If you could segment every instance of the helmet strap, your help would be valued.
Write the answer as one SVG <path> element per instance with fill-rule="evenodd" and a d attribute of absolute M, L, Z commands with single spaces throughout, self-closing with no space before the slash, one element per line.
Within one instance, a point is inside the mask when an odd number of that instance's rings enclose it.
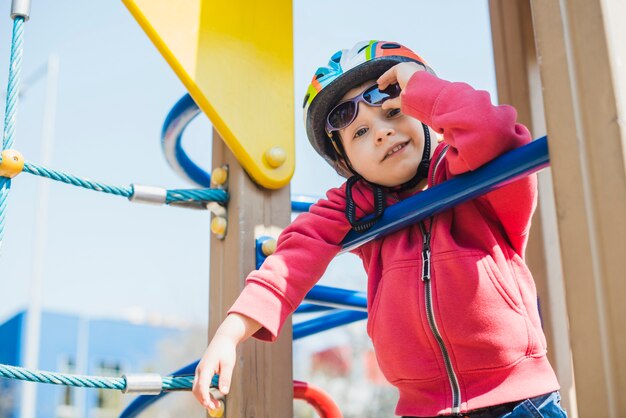
<path fill-rule="evenodd" d="M 362 177 L 358 175 L 354 175 L 347 180 L 346 189 L 346 204 L 345 213 L 347 218 L 351 225 L 353 230 L 357 232 L 364 232 L 371 228 L 380 218 L 383 214 L 385 209 L 386 203 L 385 193 L 382 187 L 374 185 L 373 190 L 375 210 L 373 219 L 364 220 L 356 220 L 356 206 L 353 199 L 352 190 L 354 186 Z"/>

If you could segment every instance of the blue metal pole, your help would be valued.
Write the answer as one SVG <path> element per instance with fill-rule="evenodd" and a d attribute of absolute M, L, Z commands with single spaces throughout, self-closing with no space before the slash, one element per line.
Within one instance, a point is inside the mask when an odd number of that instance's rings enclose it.
<path fill-rule="evenodd" d="M 310 320 L 295 324 L 293 328 L 293 340 L 295 340 L 324 331 L 360 320 L 367 318 L 367 313 L 347 310 L 342 310 L 330 313 Z"/>
<path fill-rule="evenodd" d="M 367 311 L 367 300 L 365 292 L 359 291 L 336 288 L 319 285 L 315 285 L 308 293 L 305 298 L 306 301 L 311 302 L 317 305 L 345 308 L 352 310 Z"/>
<path fill-rule="evenodd" d="M 350 251 L 370 241 L 399 230 L 407 226 L 466 201 L 492 191 L 513 181 L 533 173 L 545 167 L 549 164 L 547 137 L 544 136 L 524 146 L 511 151 L 486 164 L 477 170 L 459 176 L 408 198 L 387 208 L 380 221 L 369 230 L 363 233 L 351 231 L 342 242 L 343 248 L 342 253 Z"/>

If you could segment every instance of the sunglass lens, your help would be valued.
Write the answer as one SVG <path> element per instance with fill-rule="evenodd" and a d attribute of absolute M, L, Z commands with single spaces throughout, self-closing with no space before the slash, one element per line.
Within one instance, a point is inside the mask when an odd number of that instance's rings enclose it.
<path fill-rule="evenodd" d="M 328 121 L 331 127 L 338 130 L 344 128 L 350 124 L 354 120 L 356 113 L 356 103 L 352 102 L 344 102 L 333 109 L 333 110 L 328 117 Z"/>
<path fill-rule="evenodd" d="M 398 84 L 394 84 L 389 86 L 383 90 L 379 90 L 378 86 L 374 85 L 363 93 L 363 97 L 366 102 L 372 105 L 381 105 L 384 101 L 388 99 L 398 97 L 400 90 Z"/>

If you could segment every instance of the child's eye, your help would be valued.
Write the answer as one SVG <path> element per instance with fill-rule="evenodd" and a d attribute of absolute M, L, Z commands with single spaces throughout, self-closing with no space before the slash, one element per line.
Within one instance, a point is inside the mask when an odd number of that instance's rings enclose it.
<path fill-rule="evenodd" d="M 366 134 L 367 132 L 367 128 L 361 128 L 354 133 L 354 138 L 358 138 Z"/>
<path fill-rule="evenodd" d="M 395 116 L 401 113 L 401 110 L 398 108 L 393 108 L 395 109 L 390 109 L 388 113 L 387 112 L 387 117 L 390 118 Z"/>

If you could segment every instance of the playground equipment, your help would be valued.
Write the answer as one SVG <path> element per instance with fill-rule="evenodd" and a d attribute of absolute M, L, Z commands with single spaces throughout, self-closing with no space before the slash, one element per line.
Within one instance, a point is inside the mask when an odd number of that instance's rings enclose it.
<path fill-rule="evenodd" d="M 626 406 L 626 400 L 618 395 L 625 390 L 626 363 L 617 355 L 626 348 L 621 320 L 626 314 L 626 306 L 620 301 L 626 290 L 621 276 L 626 267 L 623 241 L 626 225 L 622 220 L 626 207 L 626 185 L 620 107 L 616 104 L 626 100 L 624 91 L 613 86 L 621 81 L 615 67 L 626 58 L 624 49 L 617 49 L 617 30 L 609 17 L 626 15 L 625 6 L 617 0 L 574 2 L 490 1 L 500 101 L 513 103 L 520 112 L 520 120 L 535 131 L 545 132 L 543 114 L 550 129 L 551 162 L 559 216 L 550 221 L 560 228 L 560 248 L 555 249 L 547 234 L 549 213 L 554 211 L 544 193 L 541 211 L 543 228 L 531 236 L 545 236 L 544 243 L 530 243 L 529 261 L 537 279 L 550 347 L 563 389 L 563 395 L 571 415 L 577 397 L 580 416 L 617 416 Z M 225 311 L 244 284 L 227 282 L 225 272 L 243 278 L 252 267 L 258 237 L 288 223 L 289 191 L 276 189 L 287 183 L 293 171 L 290 119 L 279 115 L 266 126 L 280 126 L 279 133 L 266 131 L 266 137 L 257 148 L 237 139 L 249 137 L 249 133 L 232 114 L 232 103 L 224 102 L 224 91 L 233 85 L 216 85 L 215 80 L 201 79 L 204 74 L 224 74 L 216 62 L 237 62 L 249 52 L 244 46 L 249 45 L 267 54 L 268 50 L 254 40 L 268 40 L 256 35 L 265 29 L 252 25 L 228 38 L 233 42 L 225 55 L 211 56 L 230 29 L 239 30 L 233 16 L 242 16 L 243 25 L 268 19 L 291 23 L 291 5 L 284 1 L 272 8 L 231 9 L 225 4 L 198 1 L 188 8 L 178 8 L 180 15 L 164 14 L 168 1 L 128 1 L 127 5 L 180 76 L 194 98 L 216 127 L 213 155 L 213 167 L 228 166 L 228 195 L 223 189 L 199 191 L 163 191 L 139 187 L 117 188 L 76 178 L 25 162 L 22 170 L 99 191 L 154 202 L 225 203 L 228 199 L 243 212 L 237 215 L 245 220 L 212 237 L 210 333 L 214 332 Z M 247 406 L 257 416 L 266 416 L 268 411 L 287 411 L 294 392 L 290 368 L 283 360 L 290 352 L 290 331 L 287 325 L 282 341 L 269 348 L 253 342 L 242 348 L 246 366 L 236 371 L 227 407 L 237 417 Z M 0 176 L 0 243 L 4 229 L 10 178 L 20 173 L 23 159 L 18 154 L 6 152 L 13 147 L 23 27 L 28 15 L 23 2 L 14 2 L 14 29 Z M 340 323 L 363 318 L 365 313 L 335 309 L 363 308 L 363 296 L 315 287 L 301 311 L 324 311 L 324 320 L 311 320 L 294 326 L 293 338 L 317 332 L 332 320 Z M 255 62 L 271 86 L 273 75 L 291 80 L 291 25 L 276 25 L 273 29 L 285 29 L 273 63 Z M 394 214 L 406 212 L 415 202 L 406 201 L 406 207 L 389 207 L 381 223 L 366 236 L 348 235 L 344 250 L 355 248 L 362 239 L 372 239 L 404 224 Z M 1 370 L 3 376 L 50 383 L 89 386 L 72 377 L 6 367 Z M 418 202 L 427 206 L 425 214 L 407 214 L 414 221 L 489 189 L 477 189 L 461 198 L 461 192 L 451 201 L 439 202 L 457 191 L 446 189 L 439 197 Z M 547 164 L 547 144 L 544 138 L 519 151 L 534 154 L 533 170 Z M 291 115 L 293 93 L 287 88 L 268 99 L 285 104 L 285 113 Z M 97 383 L 112 385 L 121 390 L 134 390 L 136 378 Z M 565 294 L 572 309 L 566 312 L 558 272 L 562 269 L 567 280 Z M 188 18 L 196 38 L 173 27 Z M 176 373 L 171 380 L 189 388 L 191 377 Z M 147 376 L 148 391 L 157 392 L 155 376 Z M 496 163 L 506 168 L 519 163 L 515 158 Z M 256 182 L 269 190 L 259 190 L 242 169 L 241 164 Z M 335 299 L 343 294 L 355 302 L 347 305 Z M 171 390 L 170 380 L 162 377 L 161 389 Z M 573 391 L 571 357 L 578 380 Z M 227 220 L 234 216 L 225 210 L 215 216 Z M 245 86 L 238 94 L 248 90 L 263 95 L 255 86 Z M 518 176 L 527 169 L 515 167 L 516 173 L 502 176 Z M 191 53 L 180 45 L 195 45 Z M 461 180 L 476 185 L 481 179 Z M 255 230 L 254 225 L 263 225 L 267 231 Z M 269 397 L 262 387 L 272 387 Z M 230 150 L 218 139 L 225 138 Z M 564 313 L 568 313 L 570 335 Z M 488 177 L 501 174 L 496 169 Z M 261 382 L 255 388 L 249 382 Z"/>

